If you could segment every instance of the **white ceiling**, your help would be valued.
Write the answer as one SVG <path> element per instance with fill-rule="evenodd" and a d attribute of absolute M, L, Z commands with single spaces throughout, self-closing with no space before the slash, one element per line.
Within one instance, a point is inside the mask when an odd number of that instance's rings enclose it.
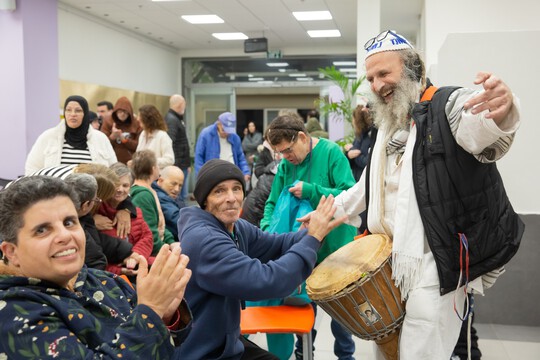
<path fill-rule="evenodd" d="M 94 17 L 113 24 L 136 34 L 153 40 L 174 49 L 182 51 L 192 51 L 214 49 L 243 49 L 243 41 L 221 41 L 214 38 L 211 34 L 215 32 L 244 32 L 249 38 L 268 37 L 269 49 L 329 47 L 356 47 L 357 2 L 371 0 L 183 0 L 154 2 L 150 0 L 59 0 L 60 5 L 67 9 L 74 8 L 90 17 Z M 381 0 L 381 29 L 392 28 L 414 41 L 418 32 L 419 20 L 423 0 Z M 320 21 L 298 22 L 292 15 L 292 11 L 315 11 L 318 10 L 330 10 L 333 20 Z M 200 15 L 202 14 L 216 14 L 224 20 L 224 24 L 192 25 L 181 19 L 180 15 Z M 338 29 L 343 35 L 339 38 L 326 38 L 312 39 L 307 34 L 307 30 L 322 30 L 325 29 Z"/>

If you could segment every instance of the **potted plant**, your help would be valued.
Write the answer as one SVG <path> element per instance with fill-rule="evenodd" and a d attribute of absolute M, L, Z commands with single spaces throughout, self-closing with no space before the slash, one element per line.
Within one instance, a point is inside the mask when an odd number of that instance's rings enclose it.
<path fill-rule="evenodd" d="M 356 94 L 360 86 L 365 79 L 365 75 L 355 80 L 349 78 L 342 72 L 335 68 L 335 66 L 330 67 L 320 68 L 319 71 L 325 78 L 340 88 L 344 95 L 344 99 L 339 102 L 333 102 L 327 97 L 320 97 L 315 102 L 316 106 L 318 106 L 320 113 L 328 118 L 332 114 L 340 115 L 347 122 L 352 125 L 352 115 L 354 108 L 353 109 Z M 352 132 L 343 139 L 336 141 L 342 148 L 344 144 L 350 142 L 354 139 L 354 133 Z"/>

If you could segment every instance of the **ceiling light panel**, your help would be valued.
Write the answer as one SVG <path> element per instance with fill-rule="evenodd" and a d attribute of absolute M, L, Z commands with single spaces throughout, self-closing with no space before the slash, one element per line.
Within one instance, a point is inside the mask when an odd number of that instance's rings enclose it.
<path fill-rule="evenodd" d="M 338 66 L 356 66 L 356 62 L 354 61 L 335 61 L 334 60 L 333 65 Z"/>
<path fill-rule="evenodd" d="M 212 33 L 212 36 L 220 40 L 243 40 L 248 39 L 248 35 L 247 37 L 245 34 L 238 32 L 234 32 L 236 33 Z"/>
<path fill-rule="evenodd" d="M 293 16 L 299 21 L 305 21 L 326 20 L 331 20 L 332 16 L 330 12 L 328 11 L 303 11 L 299 12 L 293 12 Z"/>
<path fill-rule="evenodd" d="M 341 37 L 341 34 L 339 30 L 335 29 L 331 30 L 308 30 L 307 32 L 310 37 L 315 38 L 335 37 Z"/>
<path fill-rule="evenodd" d="M 285 62 L 277 62 L 273 63 L 267 63 L 266 65 L 270 67 L 285 67 L 289 66 L 289 64 Z"/>
<path fill-rule="evenodd" d="M 209 24 L 224 23 L 224 20 L 219 17 L 219 16 L 212 14 L 208 15 L 182 15 L 181 18 L 186 21 L 192 24 Z"/>

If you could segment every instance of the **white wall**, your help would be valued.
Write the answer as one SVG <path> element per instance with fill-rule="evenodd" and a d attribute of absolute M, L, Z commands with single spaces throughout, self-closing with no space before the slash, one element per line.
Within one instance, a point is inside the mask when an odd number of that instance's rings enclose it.
<path fill-rule="evenodd" d="M 513 204 L 516 211 L 520 213 L 540 213 L 540 192 L 538 184 L 540 177 L 540 161 L 537 155 L 537 138 L 540 131 L 540 124 L 537 113 L 538 92 L 534 90 L 540 82 L 540 73 L 538 69 L 539 50 L 530 44 L 536 44 L 540 35 L 540 31 L 525 31 L 521 32 L 508 32 L 452 34 L 448 36 L 439 53 L 438 77 L 441 84 L 451 84 L 471 87 L 476 73 L 480 70 L 492 72 L 505 81 L 519 98 L 521 106 L 521 118 L 522 122 L 510 151 L 505 157 L 498 162 L 498 166 L 504 181 L 509 197 Z M 505 51 L 493 51 L 503 43 Z"/>
<path fill-rule="evenodd" d="M 494 32 L 502 32 L 518 30 L 540 30 L 540 0 L 454 0 L 450 1 L 430 0 L 425 0 L 424 18 L 425 22 L 425 50 L 425 59 L 428 70 L 432 64 L 438 63 L 438 53 L 447 35 L 451 33 Z M 505 52 L 505 44 L 501 44 L 493 50 L 493 55 Z"/>
<path fill-rule="evenodd" d="M 58 13 L 60 70 L 59 74 L 61 79 L 102 85 L 160 95 L 170 95 L 179 91 L 181 87 L 180 58 L 177 51 L 165 48 L 144 38 L 131 35 L 87 17 L 76 11 L 59 7 Z"/>
<path fill-rule="evenodd" d="M 536 181 L 540 175 L 540 165 L 531 152 L 536 146 L 532 135 L 540 133 L 540 125 L 537 121 L 533 108 L 535 92 L 534 87 L 540 81 L 540 75 L 537 69 L 539 52 L 536 45 L 540 29 L 539 15 L 540 11 L 540 0 L 456 0 L 449 2 L 434 0 L 425 0 L 424 15 L 425 31 L 425 59 L 430 78 L 438 85 L 457 85 L 470 87 L 477 71 L 483 70 L 495 73 L 508 83 L 521 100 L 522 112 L 522 124 L 510 153 L 498 163 L 509 196 L 516 210 L 521 213 L 540 213 L 540 192 L 537 188 Z"/>

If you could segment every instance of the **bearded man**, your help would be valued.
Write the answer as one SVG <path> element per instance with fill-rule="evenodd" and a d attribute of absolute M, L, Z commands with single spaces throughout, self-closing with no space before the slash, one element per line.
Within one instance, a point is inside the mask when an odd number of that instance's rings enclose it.
<path fill-rule="evenodd" d="M 370 233 L 384 233 L 392 238 L 392 276 L 406 303 L 406 313 L 401 331 L 399 354 L 401 360 L 449 359 L 460 332 L 462 320 L 470 309 L 465 305 L 467 292 L 483 293 L 503 271 L 503 266 L 517 251 L 525 227 L 507 199 L 502 180 L 494 163 L 508 151 L 519 125 L 519 102 L 504 82 L 490 73 L 479 72 L 474 82 L 483 87 L 482 91 L 447 87 L 436 90 L 425 79 L 425 67 L 419 55 L 405 38 L 393 31 L 385 31 L 366 43 L 366 77 L 371 86 L 374 122 L 378 130 L 368 166 L 357 184 L 336 197 L 337 216 L 348 215 L 348 224 L 360 226 L 359 214 L 367 208 L 367 225 Z M 377 358 L 383 354 L 377 350 Z"/>

